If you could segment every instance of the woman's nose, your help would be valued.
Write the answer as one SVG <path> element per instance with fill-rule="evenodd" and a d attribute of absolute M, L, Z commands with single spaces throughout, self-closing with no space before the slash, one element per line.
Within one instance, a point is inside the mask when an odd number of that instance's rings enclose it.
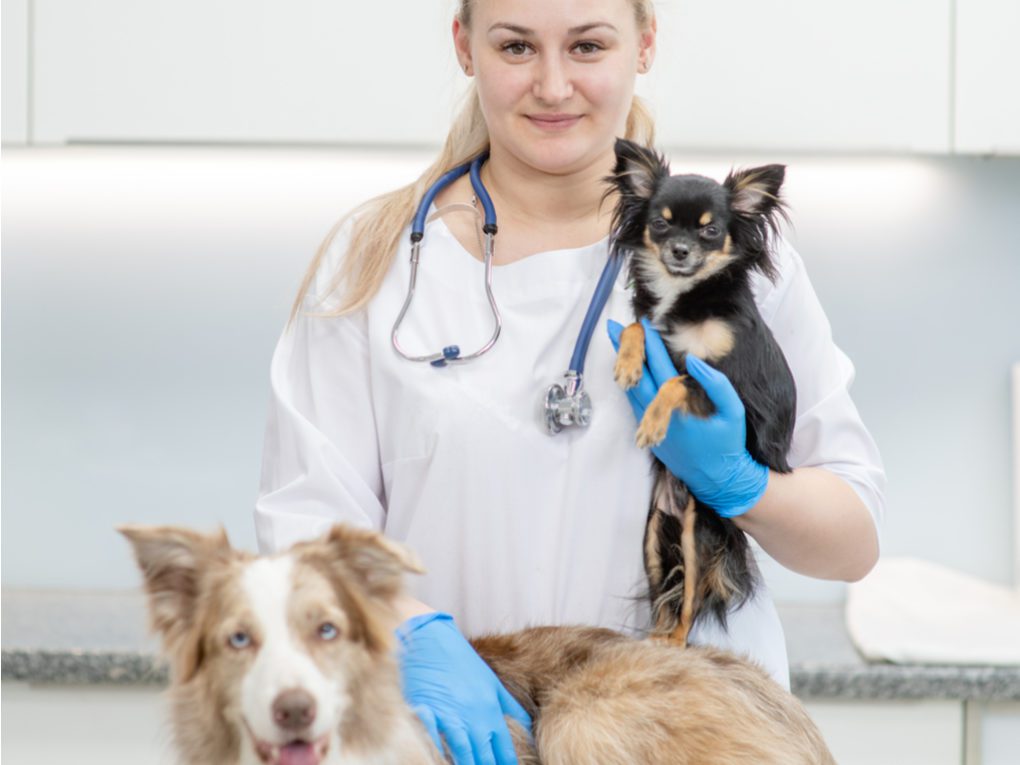
<path fill-rule="evenodd" d="M 553 104 L 560 103 L 568 99 L 573 94 L 573 87 L 565 66 L 558 56 L 548 56 L 539 64 L 533 86 L 533 96 L 544 103 Z"/>

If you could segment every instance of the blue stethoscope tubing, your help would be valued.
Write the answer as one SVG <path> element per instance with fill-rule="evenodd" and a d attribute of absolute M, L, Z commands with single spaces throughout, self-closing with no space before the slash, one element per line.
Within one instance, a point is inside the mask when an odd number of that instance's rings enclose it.
<path fill-rule="evenodd" d="M 497 226 L 494 205 L 481 180 L 480 169 L 488 157 L 487 151 L 464 164 L 445 173 L 425 193 L 414 215 L 411 229 L 410 284 L 404 303 L 392 329 L 391 338 L 395 350 L 407 360 L 428 362 L 436 367 L 465 362 L 479 357 L 493 347 L 501 332 L 502 320 L 492 292 L 492 263 Z M 488 341 L 475 352 L 462 357 L 458 345 L 445 346 L 441 352 L 418 356 L 407 354 L 399 344 L 398 330 L 411 304 L 415 291 L 422 242 L 427 214 L 437 194 L 465 173 L 469 173 L 473 190 L 484 211 L 484 236 L 485 290 L 494 319 L 494 331 Z M 585 315 L 565 377 L 565 387 L 555 384 L 547 391 L 546 400 L 547 427 L 552 434 L 569 424 L 587 425 L 591 416 L 590 401 L 582 389 L 584 363 L 592 335 L 626 256 L 610 243 L 610 253 Z"/>
<path fill-rule="evenodd" d="M 396 352 L 409 361 L 426 361 L 436 367 L 443 367 L 449 364 L 462 363 L 479 357 L 493 347 L 502 329 L 502 319 L 491 288 L 494 240 L 497 229 L 495 210 L 490 197 L 480 178 L 480 170 L 489 153 L 484 152 L 473 160 L 445 173 L 424 194 L 413 219 L 410 237 L 411 245 L 410 261 L 411 265 L 409 289 L 403 305 L 391 332 L 391 340 Z M 415 291 L 422 242 L 427 214 L 436 195 L 447 185 L 469 172 L 473 189 L 484 210 L 484 236 L 485 289 L 494 320 L 494 331 L 488 341 L 476 351 L 461 357 L 459 345 L 446 346 L 438 353 L 416 356 L 407 353 L 399 344 L 398 330 L 411 304 Z"/>

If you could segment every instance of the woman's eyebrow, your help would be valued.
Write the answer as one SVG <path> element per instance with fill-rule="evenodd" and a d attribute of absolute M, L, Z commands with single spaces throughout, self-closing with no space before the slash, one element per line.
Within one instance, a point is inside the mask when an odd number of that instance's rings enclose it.
<path fill-rule="evenodd" d="M 534 35 L 534 30 L 529 29 L 521 26 L 505 22 L 498 22 L 489 27 L 489 32 L 499 29 L 504 29 L 522 36 Z M 607 22 L 599 21 L 573 27 L 568 30 L 568 35 L 573 35 L 582 34 L 598 27 L 605 27 L 613 31 L 617 31 L 615 27 Z"/>

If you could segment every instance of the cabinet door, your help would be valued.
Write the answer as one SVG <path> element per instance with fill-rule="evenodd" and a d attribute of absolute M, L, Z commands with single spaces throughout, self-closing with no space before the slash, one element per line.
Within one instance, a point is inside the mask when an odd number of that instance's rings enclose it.
<path fill-rule="evenodd" d="M 857 0 L 851 3 L 818 2 L 814 0 L 687 0 L 658 4 L 659 28 L 657 59 L 641 90 L 650 96 L 657 115 L 661 144 L 678 148 L 817 151 L 946 152 L 949 147 L 949 80 L 950 0 Z"/>
<path fill-rule="evenodd" d="M 956 0 L 956 57 L 955 150 L 960 153 L 1003 154 L 1020 154 L 1020 72 L 1020 3 L 1015 0 Z"/>
<path fill-rule="evenodd" d="M 836 761 L 842 765 L 960 765 L 962 759 L 964 720 L 962 702 L 950 700 L 901 701 L 860 701 L 814 700 L 805 704 L 808 713 L 818 726 Z"/>
<path fill-rule="evenodd" d="M 28 22 L 29 15 L 28 0 L 4 0 L 2 20 L 2 88 L 2 142 L 6 145 L 26 144 L 28 138 Z"/>
<path fill-rule="evenodd" d="M 358 143 L 435 144 L 445 137 L 455 96 L 466 81 L 456 65 L 450 31 L 453 5 L 449 2 L 352 2 L 345 0 L 54 0 L 35 0 L 34 140 L 38 143 L 63 143 L 72 141 Z"/>

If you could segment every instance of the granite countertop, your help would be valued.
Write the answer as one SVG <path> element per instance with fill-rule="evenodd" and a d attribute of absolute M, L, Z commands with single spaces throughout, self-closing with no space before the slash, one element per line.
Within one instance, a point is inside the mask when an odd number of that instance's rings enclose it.
<path fill-rule="evenodd" d="M 138 592 L 89 592 L 4 590 L 2 594 L 2 680 L 62 684 L 166 684 L 166 666 L 158 657 L 158 640 L 148 635 L 144 599 Z M 901 665 L 865 662 L 853 647 L 845 627 L 841 605 L 779 605 L 779 612 L 785 628 L 790 659 L 792 689 L 799 697 L 817 699 L 971 699 L 987 701 L 1020 700 L 1020 667 Z"/>

